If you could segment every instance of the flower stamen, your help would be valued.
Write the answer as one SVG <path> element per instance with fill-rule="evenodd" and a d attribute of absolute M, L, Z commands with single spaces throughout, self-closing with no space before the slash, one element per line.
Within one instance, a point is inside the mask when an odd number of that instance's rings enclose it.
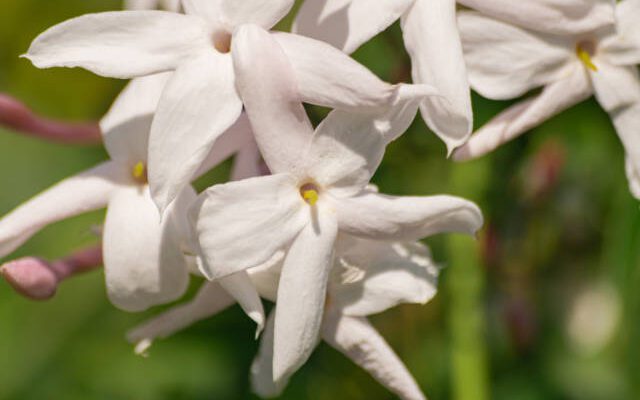
<path fill-rule="evenodd" d="M 131 172 L 132 176 L 135 180 L 143 183 L 147 183 L 147 173 L 145 164 L 142 162 L 138 162 L 138 163 L 134 165 Z"/>
<path fill-rule="evenodd" d="M 598 68 L 593 62 L 592 57 L 595 49 L 593 43 L 588 41 L 584 41 L 576 44 L 576 53 L 581 62 L 589 69 L 597 73 Z"/>
<path fill-rule="evenodd" d="M 319 198 L 319 191 L 316 185 L 312 184 L 313 183 L 309 183 L 301 186 L 300 191 L 301 196 L 309 205 L 314 206 L 317 202 Z"/>
<path fill-rule="evenodd" d="M 215 49 L 219 52 L 225 54 L 231 52 L 231 42 L 232 36 L 228 32 L 222 31 L 218 31 L 213 34 L 213 44 Z"/>

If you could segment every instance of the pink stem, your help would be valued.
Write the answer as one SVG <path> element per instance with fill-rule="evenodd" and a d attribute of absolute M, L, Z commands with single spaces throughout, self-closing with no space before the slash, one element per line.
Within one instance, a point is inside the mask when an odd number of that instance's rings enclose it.
<path fill-rule="evenodd" d="M 8 95 L 0 94 L 0 124 L 8 128 L 48 140 L 71 144 L 93 144 L 101 142 L 101 136 L 100 129 L 97 123 L 66 123 L 43 118 L 37 115 L 26 106 Z"/>
<path fill-rule="evenodd" d="M 101 246 L 95 246 L 78 252 L 62 259 L 50 262 L 34 257 L 26 257 L 9 262 L 0 267 L 0 273 L 11 286 L 19 293 L 28 298 L 35 300 L 47 300 L 55 295 L 58 285 L 63 281 L 75 275 L 99 268 L 102 264 L 102 251 Z"/>

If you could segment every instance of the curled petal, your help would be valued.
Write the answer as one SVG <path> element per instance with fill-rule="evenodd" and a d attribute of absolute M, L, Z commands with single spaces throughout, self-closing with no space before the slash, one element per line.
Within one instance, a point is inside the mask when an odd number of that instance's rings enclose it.
<path fill-rule="evenodd" d="M 370 374 L 379 382 L 403 400 L 427 400 L 412 376 L 399 358 L 375 329 L 365 318 L 357 318 L 338 315 L 334 314 L 327 318 L 323 326 L 322 338 L 333 347 L 345 355 Z"/>
<path fill-rule="evenodd" d="M 287 247 L 309 221 L 308 211 L 296 185 L 290 176 L 284 174 L 253 178 L 213 186 L 201 194 L 198 201 L 191 210 L 191 217 L 196 229 L 203 260 L 203 274 L 212 280 L 264 263 L 280 250 Z"/>
<path fill-rule="evenodd" d="M 166 338 L 182 330 L 199 321 L 213 316 L 234 304 L 235 300 L 216 282 L 206 282 L 200 289 L 193 300 L 185 304 L 174 307 L 163 313 L 141 324 L 130 331 L 127 335 L 128 340 L 132 343 L 138 343 L 145 340 L 151 342 L 159 338 Z"/>
<path fill-rule="evenodd" d="M 23 204 L 0 220 L 0 257 L 6 256 L 20 246 L 41 229 L 47 225 L 73 216 L 105 207 L 114 192 L 126 182 L 126 172 L 116 164 L 112 162 L 107 162 L 85 172 L 62 181 Z"/>
<path fill-rule="evenodd" d="M 615 24 L 614 6 L 612 0 L 543 0 L 514 2 L 510 0 L 457 0 L 461 4 L 473 8 L 489 16 L 530 29 L 561 35 L 572 35 L 590 32 L 605 27 Z"/>
<path fill-rule="evenodd" d="M 241 271 L 224 277 L 219 280 L 219 284 L 235 299 L 245 312 L 257 325 L 256 338 L 260 333 L 264 329 L 265 319 L 265 315 L 262 303 L 256 289 L 253 285 L 246 271 Z"/>
<path fill-rule="evenodd" d="M 127 79 L 176 69 L 186 59 L 210 47 L 206 28 L 201 19 L 171 12 L 159 11 L 117 11 L 85 15 L 68 20 L 49 29 L 36 38 L 25 55 L 37 68 L 66 67 L 81 67 L 101 76 Z"/>
<path fill-rule="evenodd" d="M 617 65 L 635 65 L 640 64 L 640 24 L 637 23 L 640 18 L 640 0 L 625 0 L 617 3 L 616 8 L 617 26 L 616 33 L 603 39 L 599 46 L 599 52 L 605 53 L 607 59 Z"/>
<path fill-rule="evenodd" d="M 393 99 L 394 87 L 382 81 L 369 70 L 348 56 L 329 44 L 308 37 L 280 32 L 273 34 L 281 46 L 292 65 L 300 94 L 304 102 L 332 108 L 345 109 L 361 112 L 369 108 L 384 107 L 390 105 Z"/>
<path fill-rule="evenodd" d="M 429 249 L 420 243 L 393 243 L 365 240 L 355 240 L 353 245 L 340 254 L 339 261 L 334 269 L 334 273 L 329 291 L 332 307 L 349 316 L 366 316 L 382 312 L 403 303 L 411 303 L 424 304 L 436 295 L 439 268 L 433 263 Z"/>
<path fill-rule="evenodd" d="M 188 280 L 188 269 L 181 247 L 181 240 L 178 236 L 174 221 L 170 214 L 161 221 L 159 212 L 151 199 L 148 187 L 137 187 L 134 186 L 118 190 L 110 201 L 106 218 L 103 239 L 105 272 L 108 297 L 115 306 L 127 311 L 142 311 L 152 306 L 172 301 L 180 297 L 187 290 Z M 173 207 L 167 212 L 187 212 Z"/>
<path fill-rule="evenodd" d="M 412 61 L 412 75 L 414 83 L 428 84 L 436 87 L 441 97 L 426 98 L 421 105 L 422 116 L 432 130 L 446 143 L 449 153 L 466 141 L 472 131 L 473 121 L 469 84 L 456 19 L 456 0 L 416 0 L 402 18 L 402 27 L 405 44 Z"/>
<path fill-rule="evenodd" d="M 189 61 L 177 69 L 165 87 L 153 122 L 149 144 L 149 182 L 154 200 L 162 213 L 167 208 L 183 188 L 187 187 L 200 167 L 211 151 L 215 142 L 240 116 L 242 109 L 242 103 L 237 94 L 234 85 L 234 76 L 231 58 L 227 55 L 219 55 L 214 52 L 209 52 Z"/>
<path fill-rule="evenodd" d="M 452 232 L 458 232 L 472 235 L 483 226 L 483 218 L 480 209 L 472 202 L 456 197 L 444 195 L 421 197 L 411 197 L 407 196 L 397 197 L 384 195 L 368 191 L 364 191 L 357 196 L 337 200 L 334 206 L 337 213 L 340 230 L 358 237 L 379 240 L 416 240 L 439 233 Z"/>
<path fill-rule="evenodd" d="M 511 107 L 504 111 L 478 130 L 465 145 L 457 149 L 453 155 L 453 159 L 457 161 L 463 161 L 479 157 L 490 152 L 499 146 L 535 127 L 550 118 L 591 96 L 593 90 L 589 79 L 582 65 L 575 65 L 571 73 L 566 78 L 553 83 L 544 88 L 541 94 L 531 99 L 526 100 Z"/>
<path fill-rule="evenodd" d="M 330 44 L 349 54 L 353 52 L 363 44 L 387 28 L 401 16 L 410 6 L 413 0 L 377 0 L 373 2 L 366 0 L 317 0 L 303 2 L 295 20 L 292 31 L 297 34 L 317 39 Z"/>
<path fill-rule="evenodd" d="M 333 263 L 334 248 L 337 232 L 335 217 L 330 210 L 322 208 L 318 203 L 316 217 L 313 223 L 307 225 L 300 233 L 290 248 L 283 264 L 276 302 L 274 344 L 273 372 L 274 382 L 280 382 L 289 377 L 308 359 L 318 342 L 324 310 L 328 279 Z"/>
<path fill-rule="evenodd" d="M 629 158 L 627 157 L 625 165 L 626 169 L 626 172 L 629 183 L 630 190 L 632 194 L 636 199 L 640 200 L 640 170 L 636 169 L 636 168 Z"/>
<path fill-rule="evenodd" d="M 282 379 L 278 382 L 274 382 L 273 372 L 274 336 L 275 312 L 272 312 L 269 316 L 266 323 L 265 331 L 262 337 L 258 353 L 251 366 L 251 382 L 252 390 L 258 395 L 263 398 L 269 398 L 278 397 L 282 392 L 288 383 L 288 379 Z"/>
<path fill-rule="evenodd" d="M 255 24 L 260 26 L 265 29 L 270 29 L 288 13 L 294 4 L 294 0 L 271 0 L 267 1 L 259 0 L 245 0 L 241 1 L 233 0 L 183 0 L 185 11 L 189 14 L 197 15 L 207 19 L 214 26 L 220 26 L 230 31 L 236 27 L 243 24 Z"/>
<path fill-rule="evenodd" d="M 475 12 L 459 12 L 458 20 L 471 87 L 483 96 L 492 99 L 509 99 L 519 97 L 531 89 L 552 83 L 567 75 L 567 66 L 577 62 L 575 54 L 575 45 L 572 40 L 561 37 L 533 32 L 487 17 Z"/>
<path fill-rule="evenodd" d="M 90 144 L 99 143 L 101 139 L 100 130 L 96 123 L 69 123 L 47 119 L 37 115 L 26 106 L 15 99 L 7 95 L 0 94 L 0 125 L 19 132 L 29 134 L 44 139 L 58 142 L 74 144 Z"/>
<path fill-rule="evenodd" d="M 635 197 L 640 199 L 640 101 L 633 106 L 621 109 L 615 111 L 610 114 L 617 132 L 624 146 L 626 154 L 626 171 L 632 193 Z"/>

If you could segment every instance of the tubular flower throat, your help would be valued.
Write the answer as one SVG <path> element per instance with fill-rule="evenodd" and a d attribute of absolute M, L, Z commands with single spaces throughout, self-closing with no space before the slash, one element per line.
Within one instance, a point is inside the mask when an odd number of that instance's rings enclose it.
<path fill-rule="evenodd" d="M 146 184 L 147 182 L 147 172 L 145 163 L 141 161 L 136 164 L 132 167 L 131 173 L 132 177 L 138 182 Z"/>
<path fill-rule="evenodd" d="M 311 183 L 307 183 L 300 187 L 300 193 L 305 202 L 314 207 L 319 198 L 319 190 L 316 185 Z"/>
<path fill-rule="evenodd" d="M 593 63 L 592 56 L 594 52 L 595 48 L 594 44 L 591 42 L 581 42 L 576 45 L 576 53 L 578 57 L 585 66 L 589 69 L 595 72 L 598 72 L 598 67 Z"/>

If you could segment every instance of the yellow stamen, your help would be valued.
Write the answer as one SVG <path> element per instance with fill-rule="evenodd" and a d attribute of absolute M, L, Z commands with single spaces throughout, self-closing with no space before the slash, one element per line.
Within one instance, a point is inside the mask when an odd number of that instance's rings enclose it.
<path fill-rule="evenodd" d="M 133 167 L 132 171 L 132 175 L 135 179 L 139 181 L 143 181 L 146 180 L 146 168 L 144 163 L 143 162 L 139 162 Z"/>
<path fill-rule="evenodd" d="M 318 192 L 314 189 L 307 189 L 309 190 L 305 190 L 302 192 L 302 196 L 305 201 L 312 206 L 313 206 L 317 203 L 318 199 Z"/>
<path fill-rule="evenodd" d="M 597 66 L 593 63 L 592 58 L 592 57 L 589 51 L 585 50 L 581 44 L 578 44 L 576 48 L 576 52 L 578 57 L 586 67 L 590 69 L 595 72 L 599 71 L 598 70 Z"/>

